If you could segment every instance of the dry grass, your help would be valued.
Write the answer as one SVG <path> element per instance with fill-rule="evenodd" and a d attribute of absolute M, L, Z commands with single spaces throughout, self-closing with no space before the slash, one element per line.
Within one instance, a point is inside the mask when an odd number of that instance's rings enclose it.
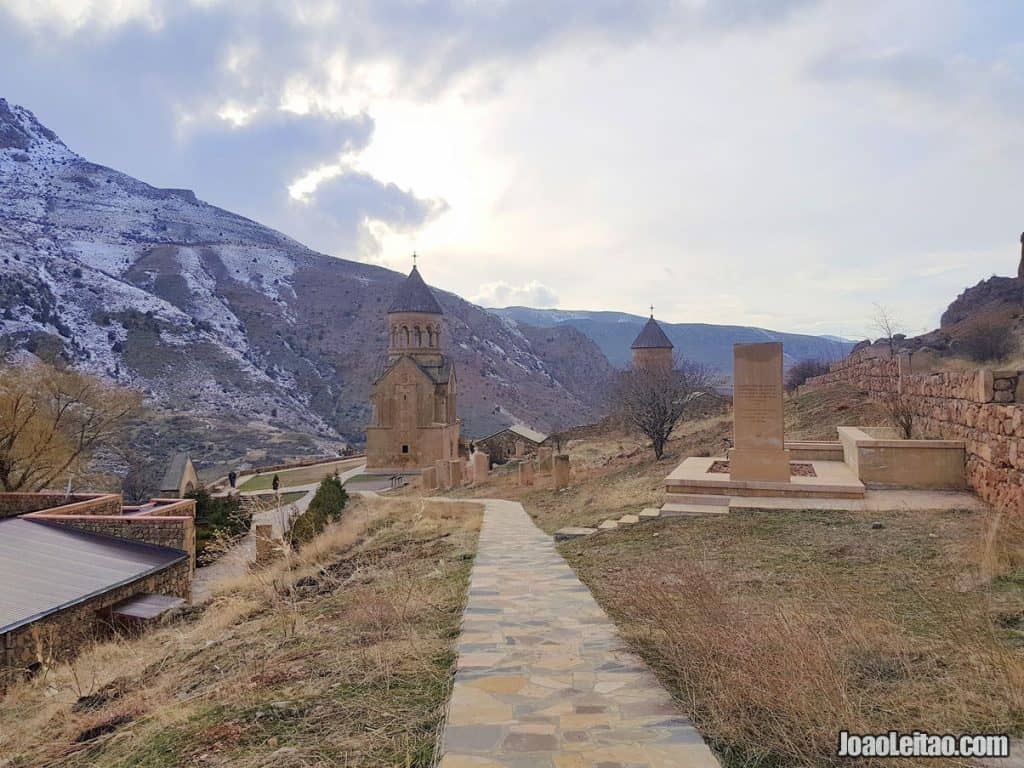
<path fill-rule="evenodd" d="M 566 545 L 564 552 L 621 628 L 680 699 L 731 766 L 838 765 L 833 753 L 840 728 L 865 733 L 920 729 L 935 732 L 1020 732 L 1024 726 L 1024 591 L 1020 539 L 1011 547 L 992 547 L 994 519 L 964 513 L 940 512 L 881 516 L 884 528 L 871 528 L 880 515 L 787 513 L 659 522 Z"/>
<path fill-rule="evenodd" d="M 537 474 L 534 487 L 519 487 L 516 473 L 508 468 L 497 467 L 487 482 L 472 488 L 462 488 L 443 494 L 456 498 L 501 498 L 521 501 L 541 528 L 550 533 L 564 526 L 592 525 L 610 517 L 638 511 L 644 507 L 662 504 L 664 478 L 684 456 L 717 454 L 724 450 L 732 426 L 729 416 L 715 416 L 680 424 L 668 446 L 668 453 L 662 461 L 656 463 L 649 445 L 640 438 L 626 433 L 619 433 L 569 442 L 568 449 L 572 461 L 570 487 L 557 493 L 552 490 L 552 476 Z"/>
<path fill-rule="evenodd" d="M 936 732 L 1024 732 L 1024 522 L 1014 518 L 954 511 L 881 514 L 781 512 L 651 522 L 566 543 L 561 549 L 634 648 L 644 656 L 731 768 L 839 765 L 833 754 L 840 729 L 867 732 L 922 729 Z M 625 436 L 604 437 L 573 446 L 573 487 L 556 494 L 547 486 L 523 489 L 501 478 L 471 493 L 520 498 L 537 523 L 549 533 L 565 525 L 590 524 L 661 502 L 663 478 L 683 456 L 718 451 L 714 443 L 729 434 L 729 420 L 711 419 L 676 437 L 673 460 L 655 464 L 646 452 L 633 453 Z M 835 425 L 884 423 L 884 413 L 851 390 L 807 395 L 787 402 L 787 435 L 792 438 L 835 439 Z M 942 764 L 938 761 L 900 760 L 893 765 Z"/>
<path fill-rule="evenodd" d="M 83 653 L 78 660 L 11 689 L 0 705 L 0 766 L 241 766 L 430 766 L 454 662 L 454 648 L 481 516 L 478 505 L 437 505 L 390 501 L 354 503 L 343 518 L 294 557 L 222 587 L 207 604 L 187 609 L 167 625 L 140 638 L 101 643 Z"/>
<path fill-rule="evenodd" d="M 809 392 L 787 400 L 785 404 L 785 431 L 787 440 L 838 440 L 837 426 L 872 426 L 887 425 L 890 419 L 882 405 L 864 397 L 851 387 L 844 385 L 836 385 L 819 391 Z"/>
<path fill-rule="evenodd" d="M 361 463 L 365 459 L 344 458 L 332 463 L 326 463 L 290 469 L 267 472 L 253 476 L 239 486 L 239 490 L 244 491 L 271 490 L 273 478 L 277 474 L 281 489 L 316 483 L 333 474 L 346 471 Z"/>

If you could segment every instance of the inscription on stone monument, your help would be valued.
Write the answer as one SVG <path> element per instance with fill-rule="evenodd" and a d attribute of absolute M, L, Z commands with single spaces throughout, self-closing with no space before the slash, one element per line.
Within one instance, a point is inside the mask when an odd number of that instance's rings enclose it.
<path fill-rule="evenodd" d="M 783 416 L 783 363 L 781 342 L 734 345 L 734 449 L 730 455 L 730 474 L 733 479 L 790 482 L 789 455 L 784 449 Z"/>

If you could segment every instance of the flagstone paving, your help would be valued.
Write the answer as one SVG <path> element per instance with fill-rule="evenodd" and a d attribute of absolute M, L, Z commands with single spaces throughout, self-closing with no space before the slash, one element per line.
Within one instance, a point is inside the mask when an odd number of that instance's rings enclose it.
<path fill-rule="evenodd" d="M 538 529 L 518 502 L 488 500 L 458 647 L 457 670 L 443 738 L 440 768 L 718 768 L 716 758 L 640 657 L 627 650 L 611 621 L 558 553 L 551 538 Z"/>

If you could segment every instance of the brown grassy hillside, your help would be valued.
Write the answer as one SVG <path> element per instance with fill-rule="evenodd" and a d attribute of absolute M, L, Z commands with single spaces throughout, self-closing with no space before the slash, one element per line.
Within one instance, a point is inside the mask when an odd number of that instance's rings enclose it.
<path fill-rule="evenodd" d="M 234 768 L 320 766 L 430 766 L 454 663 L 454 646 L 481 516 L 476 505 L 425 505 L 393 501 L 371 505 L 359 502 L 297 558 L 228 585 L 208 603 L 186 609 L 164 627 L 143 637 L 100 644 L 82 654 L 74 664 L 59 666 L 10 690 L 0 704 L 0 767 L 53 766 L 112 768 L 116 766 L 230 766 Z"/>

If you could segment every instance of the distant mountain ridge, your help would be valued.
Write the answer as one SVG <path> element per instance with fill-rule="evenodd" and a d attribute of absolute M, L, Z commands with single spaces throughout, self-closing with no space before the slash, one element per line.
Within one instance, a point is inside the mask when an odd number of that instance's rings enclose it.
<path fill-rule="evenodd" d="M 676 324 L 658 321 L 678 352 L 687 358 L 710 365 L 731 376 L 733 344 L 766 341 L 779 341 L 783 342 L 786 364 L 809 358 L 835 360 L 847 356 L 854 343 L 831 336 L 818 336 L 780 332 L 753 327 L 691 323 Z M 537 309 L 515 306 L 503 308 L 487 308 L 490 312 L 516 326 L 525 325 L 543 328 L 571 326 L 596 343 L 612 365 L 622 368 L 630 361 L 630 346 L 646 321 L 647 317 L 612 311 L 577 311 L 554 309 Z"/>

